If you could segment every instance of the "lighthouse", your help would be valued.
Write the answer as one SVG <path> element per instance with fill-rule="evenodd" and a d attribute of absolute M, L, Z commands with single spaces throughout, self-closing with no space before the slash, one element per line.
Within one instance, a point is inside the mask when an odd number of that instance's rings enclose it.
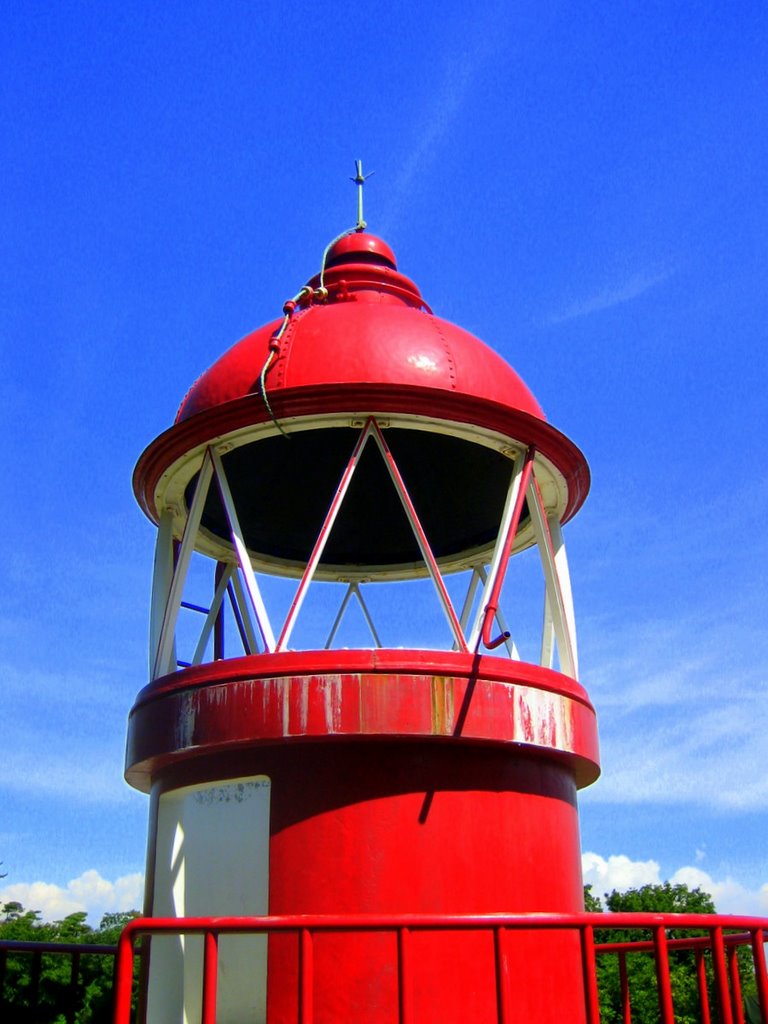
<path fill-rule="evenodd" d="M 358 227 L 329 246 L 280 316 L 235 343 L 190 387 L 171 427 L 150 444 L 137 463 L 133 483 L 140 507 L 158 528 L 151 601 L 149 679 L 130 710 L 125 778 L 150 796 L 145 912 L 152 916 L 475 914 L 578 911 L 583 909 L 577 792 L 599 776 L 595 712 L 580 682 L 573 603 L 562 526 L 580 509 L 590 484 L 587 463 L 578 448 L 552 424 L 515 370 L 484 342 L 433 312 L 386 242 L 365 229 L 360 214 Z M 314 951 L 314 1020 L 320 1023 L 396 1020 L 397 988 L 387 934 L 323 934 Z M 429 1024 L 496 1020 L 496 977 L 487 964 L 486 934 L 414 934 L 415 1020 Z M 217 1020 L 281 1023 L 297 1019 L 297 942 L 288 935 L 221 938 Z M 517 1020 L 582 1021 L 583 982 L 577 938 L 554 930 L 542 938 L 521 930 L 508 938 L 509 979 Z M 200 1011 L 201 939 L 153 937 L 145 984 L 149 1022 L 195 1020 Z M 517 585 L 517 565 L 536 565 L 536 585 Z M 523 645 L 516 624 L 536 620 L 537 636 Z"/>

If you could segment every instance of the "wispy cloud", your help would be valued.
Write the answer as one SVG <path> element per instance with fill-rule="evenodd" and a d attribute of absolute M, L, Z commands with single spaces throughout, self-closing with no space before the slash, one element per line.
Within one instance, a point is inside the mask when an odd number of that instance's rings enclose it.
<path fill-rule="evenodd" d="M 551 325 L 556 325 L 622 305 L 639 297 L 672 277 L 676 272 L 676 268 L 669 268 L 659 271 L 640 271 L 619 282 L 606 286 L 585 299 L 581 299 L 571 304 L 562 311 L 549 317 L 547 322 Z"/>
<path fill-rule="evenodd" d="M 417 176 L 423 175 L 438 156 L 440 150 L 465 107 L 474 82 L 480 70 L 503 47 L 503 38 L 498 28 L 508 20 L 498 4 L 492 4 L 486 10 L 475 11 L 474 21 L 463 26 L 464 30 L 458 49 L 443 55 L 442 70 L 434 75 L 432 89 L 425 85 L 425 102 L 415 120 L 412 136 L 414 142 L 401 164 L 390 193 L 387 206 L 382 216 L 380 230 L 386 236 L 392 232 L 406 205 L 412 205 L 411 194 Z M 440 67 L 433 54 L 432 65 Z"/>
<path fill-rule="evenodd" d="M 584 794 L 587 801 L 625 805 L 633 803 L 688 804 L 728 810 L 768 809 L 768 776 L 753 769 L 764 760 L 768 720 L 768 708 L 763 698 L 766 679 L 759 650 L 768 650 L 768 628 L 759 629 L 753 622 L 717 621 L 709 609 L 681 609 L 678 619 L 625 623 L 615 618 L 601 629 L 591 623 L 589 634 L 603 633 L 594 652 L 598 659 L 590 663 L 590 646 L 585 644 L 584 682 L 599 714 L 603 777 Z"/>
<path fill-rule="evenodd" d="M 753 769 L 765 760 L 768 708 L 764 699 L 768 650 L 768 625 L 764 613 L 764 567 L 768 549 L 762 525 L 768 512 L 768 488 L 763 480 L 735 486 L 708 502 L 680 502 L 676 491 L 667 506 L 643 507 L 642 500 L 607 501 L 607 512 L 591 512 L 598 533 L 607 537 L 601 554 L 590 540 L 579 619 L 582 679 L 598 712 L 603 776 L 582 795 L 588 803 L 674 805 L 734 811 L 768 810 L 768 776 Z M 750 543 L 728 548 L 714 541 L 722 524 L 732 524 L 737 509 L 740 533 Z M 625 582 L 606 589 L 601 582 L 609 574 L 616 576 L 618 566 Z M 634 588 L 641 588 L 643 596 L 633 603 Z"/>
<path fill-rule="evenodd" d="M 24 671 L 9 662 L 0 663 L 0 678 L 3 682 L 4 743 L 0 771 L 0 790 L 11 793 L 60 798 L 72 803 L 91 803 L 124 804 L 130 797 L 130 791 L 122 779 L 120 768 L 124 751 L 124 733 L 127 702 L 125 689 L 116 685 L 107 665 L 95 669 L 92 664 L 79 673 L 65 669 L 58 672 L 30 668 Z"/>

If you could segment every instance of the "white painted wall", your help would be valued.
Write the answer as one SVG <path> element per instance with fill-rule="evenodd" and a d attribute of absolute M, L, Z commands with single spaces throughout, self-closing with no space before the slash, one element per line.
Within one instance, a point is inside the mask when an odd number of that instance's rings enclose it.
<path fill-rule="evenodd" d="M 161 795 L 158 806 L 157 841 L 152 914 L 157 917 L 244 916 L 268 914 L 270 780 L 264 775 L 180 789 Z M 196 1024 L 200 1020 L 202 984 L 202 937 L 155 937 L 152 942 L 148 999 L 148 1024 Z M 217 1024 L 264 1024 L 266 1013 L 266 936 L 224 936 L 219 943 L 218 998 Z"/>

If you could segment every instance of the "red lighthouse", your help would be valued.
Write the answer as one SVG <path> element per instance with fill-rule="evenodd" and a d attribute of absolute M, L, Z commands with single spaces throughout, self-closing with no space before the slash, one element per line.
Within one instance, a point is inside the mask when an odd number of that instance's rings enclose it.
<path fill-rule="evenodd" d="M 579 449 L 547 421 L 535 398 L 510 366 L 476 337 L 433 314 L 384 241 L 358 230 L 328 248 L 320 271 L 284 308 L 284 316 L 236 342 L 190 389 L 173 425 L 142 454 L 133 479 L 139 503 L 158 528 L 151 615 L 150 679 L 130 714 L 126 778 L 151 795 L 146 910 L 156 916 L 371 914 L 475 914 L 579 911 L 583 906 L 576 793 L 599 773 L 595 713 L 579 681 L 573 607 L 561 527 L 584 502 L 590 477 Z M 442 1023 L 495 1020 L 496 976 L 485 968 L 487 935 L 432 933 L 413 936 L 416 1021 Z M 399 996 L 384 934 L 326 934 L 315 947 L 314 1017 L 315 1021 L 390 1021 Z M 219 964 L 218 1021 L 296 1020 L 297 942 L 289 935 L 223 938 Z M 552 932 L 544 942 L 520 929 L 508 942 L 509 971 L 527 974 L 515 1004 L 516 1020 L 581 1021 L 583 975 L 574 936 Z M 193 1020 L 200 997 L 200 939 L 154 938 L 147 995 L 149 1021 Z M 541 564 L 535 609 L 528 587 L 516 586 L 515 567 L 529 552 Z M 535 646 L 518 645 L 517 622 L 536 614 L 542 624 Z M 349 625 L 353 615 L 366 631 L 365 642 Z"/>

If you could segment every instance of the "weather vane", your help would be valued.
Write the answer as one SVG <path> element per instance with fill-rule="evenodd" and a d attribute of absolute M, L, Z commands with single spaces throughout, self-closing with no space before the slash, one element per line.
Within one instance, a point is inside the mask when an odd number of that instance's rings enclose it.
<path fill-rule="evenodd" d="M 357 220 L 356 231 L 363 231 L 367 225 L 363 218 L 363 187 L 367 179 L 372 176 L 375 172 L 370 172 L 366 175 L 363 174 L 362 165 L 362 160 L 356 160 L 355 165 L 356 173 L 355 177 L 350 179 L 357 187 Z"/>

